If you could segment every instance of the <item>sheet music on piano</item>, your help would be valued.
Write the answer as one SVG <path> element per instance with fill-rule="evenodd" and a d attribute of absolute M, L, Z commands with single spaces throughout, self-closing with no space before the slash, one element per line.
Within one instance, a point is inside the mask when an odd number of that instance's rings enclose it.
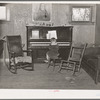
<path fill-rule="evenodd" d="M 39 30 L 32 30 L 32 35 L 31 39 L 39 39 Z"/>
<path fill-rule="evenodd" d="M 56 30 L 50 30 L 52 31 L 48 31 L 47 35 L 47 39 L 50 39 L 54 37 L 56 40 L 57 38 L 57 34 Z"/>

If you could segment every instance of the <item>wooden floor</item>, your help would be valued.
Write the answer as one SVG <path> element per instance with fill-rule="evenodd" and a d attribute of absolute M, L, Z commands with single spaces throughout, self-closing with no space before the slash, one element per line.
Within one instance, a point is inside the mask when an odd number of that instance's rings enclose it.
<path fill-rule="evenodd" d="M 100 82 L 97 86 L 88 74 L 82 69 L 81 69 L 80 73 L 77 73 L 75 78 L 74 76 L 72 79 L 72 72 L 70 71 L 65 71 L 65 70 L 60 73 L 58 73 L 58 71 L 59 67 L 57 65 L 54 71 L 53 70 L 52 65 L 48 70 L 46 63 L 37 64 L 33 65 L 35 66 L 34 71 L 27 71 L 22 69 L 18 69 L 18 73 L 17 74 L 13 74 L 10 72 L 9 71 L 5 65 L 5 64 L 1 62 L 0 65 L 0 89 L 100 89 Z"/>

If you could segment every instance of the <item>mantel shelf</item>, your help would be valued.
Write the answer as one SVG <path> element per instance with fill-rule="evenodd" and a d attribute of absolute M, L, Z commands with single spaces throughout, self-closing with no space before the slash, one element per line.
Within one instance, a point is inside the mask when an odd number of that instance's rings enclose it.
<path fill-rule="evenodd" d="M 57 27 L 74 27 L 69 25 L 68 26 L 66 25 L 67 26 L 62 25 L 64 26 L 45 26 L 39 25 L 41 26 L 37 25 L 26 25 L 26 27 L 46 27 L 48 28 L 52 27 L 50 28 Z"/>

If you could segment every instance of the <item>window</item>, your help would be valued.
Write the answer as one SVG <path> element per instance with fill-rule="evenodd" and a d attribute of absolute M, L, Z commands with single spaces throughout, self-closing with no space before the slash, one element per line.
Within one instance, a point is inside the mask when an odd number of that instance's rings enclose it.
<path fill-rule="evenodd" d="M 0 21 L 10 21 L 10 11 L 9 7 L 5 6 L 0 6 Z"/>
<path fill-rule="evenodd" d="M 71 22 L 73 22 L 78 23 L 76 22 L 81 23 L 85 23 L 83 22 L 88 23 L 92 22 L 92 7 L 90 6 L 72 6 L 71 9 Z"/>
<path fill-rule="evenodd" d="M 0 6 L 0 20 L 6 20 L 7 16 L 6 15 L 6 7 L 4 6 Z"/>

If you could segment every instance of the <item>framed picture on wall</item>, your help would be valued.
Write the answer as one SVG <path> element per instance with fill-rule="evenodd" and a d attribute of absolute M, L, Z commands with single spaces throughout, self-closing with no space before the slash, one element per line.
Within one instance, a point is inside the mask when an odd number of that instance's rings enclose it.
<path fill-rule="evenodd" d="M 79 6 L 75 5 L 77 6 L 71 6 L 71 22 L 80 23 L 91 23 L 92 21 L 92 8 L 94 7 L 90 6 Z"/>
<path fill-rule="evenodd" d="M 52 5 L 53 4 L 47 3 L 35 3 L 37 4 L 32 4 L 32 21 L 51 21 Z"/>

